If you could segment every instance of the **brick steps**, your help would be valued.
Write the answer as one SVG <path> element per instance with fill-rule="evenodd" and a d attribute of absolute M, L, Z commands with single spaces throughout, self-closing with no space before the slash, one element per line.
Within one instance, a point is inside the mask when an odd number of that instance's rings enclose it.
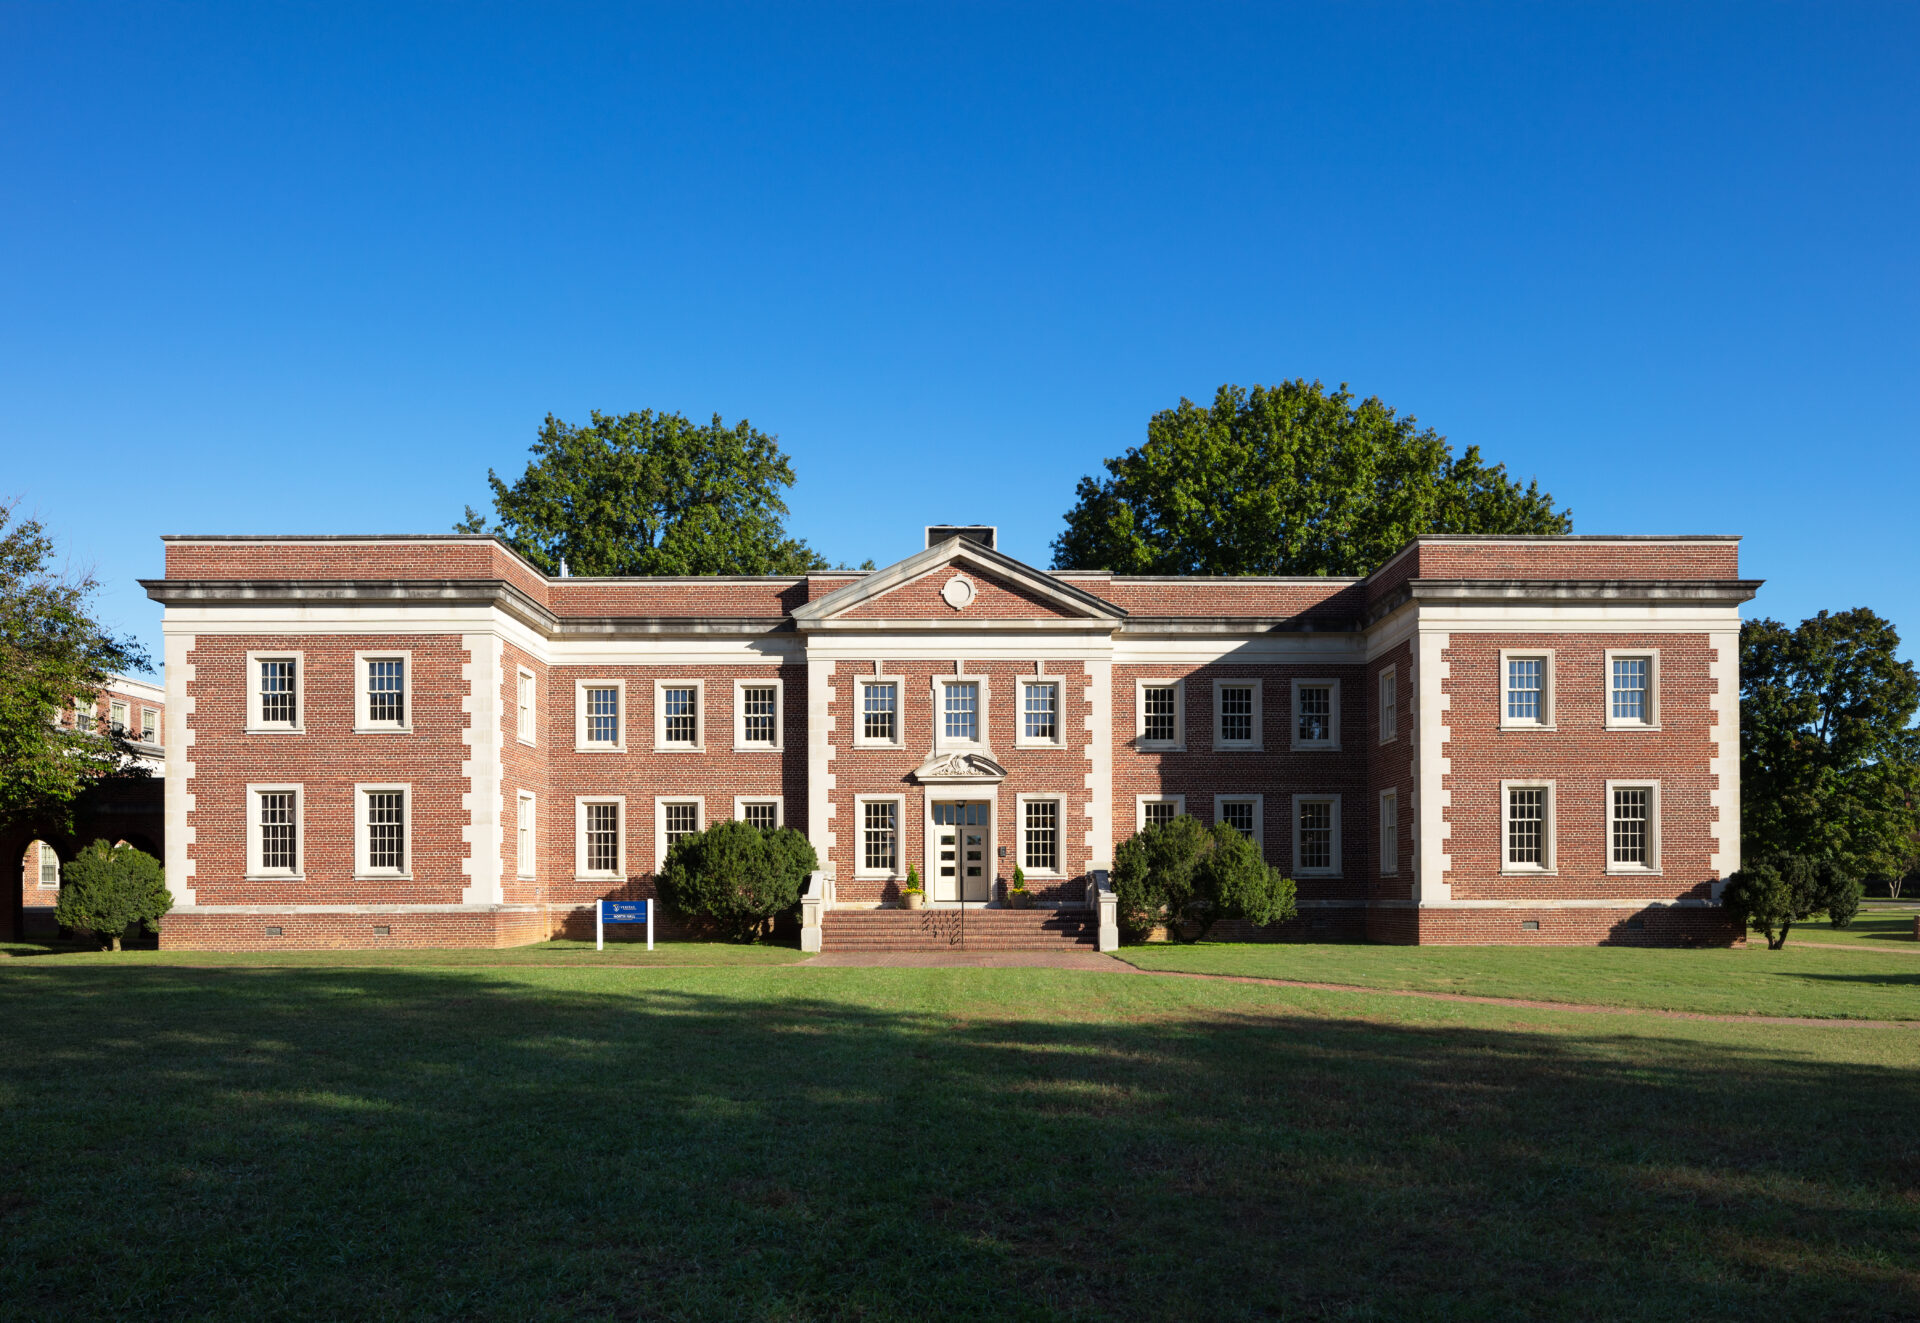
<path fill-rule="evenodd" d="M 963 919 L 957 910 L 881 910 L 832 910 L 822 916 L 822 950 L 837 951 L 911 952 L 962 949 L 973 951 L 1054 951 L 1095 948 L 1097 925 L 1085 911 L 968 909 Z"/>

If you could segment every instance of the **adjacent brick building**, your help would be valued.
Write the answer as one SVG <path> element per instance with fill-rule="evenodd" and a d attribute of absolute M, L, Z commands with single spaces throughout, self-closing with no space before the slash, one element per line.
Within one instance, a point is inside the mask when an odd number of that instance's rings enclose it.
<path fill-rule="evenodd" d="M 997 905 L 1017 864 L 1044 906 L 1079 909 L 1119 842 L 1147 821 L 1181 812 L 1246 830 L 1299 886 L 1302 916 L 1279 933 L 1423 943 L 1730 940 L 1715 893 L 1738 862 L 1738 606 L 1753 595 L 1730 537 L 1422 537 L 1368 578 L 1151 578 L 1032 568 L 992 550 L 990 530 L 936 530 L 925 550 L 879 572 L 677 579 L 547 577 L 488 537 L 168 538 L 166 577 L 144 585 L 166 608 L 167 865 L 176 900 L 162 944 L 223 947 L 511 944 L 579 928 L 594 899 L 649 896 L 658 863 L 677 834 L 731 816 L 806 830 L 821 857 L 825 905 L 846 909 L 895 905 L 911 866 L 936 906 Z"/>

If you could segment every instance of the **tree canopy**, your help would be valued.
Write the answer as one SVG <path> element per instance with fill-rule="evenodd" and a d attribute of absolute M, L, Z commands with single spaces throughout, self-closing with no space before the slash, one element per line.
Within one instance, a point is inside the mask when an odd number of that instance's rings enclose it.
<path fill-rule="evenodd" d="M 1149 824 L 1116 848 L 1112 878 L 1122 927 L 1136 940 L 1162 924 L 1173 941 L 1200 940 L 1221 920 L 1242 919 L 1263 927 L 1296 915 L 1296 885 L 1265 862 L 1257 845 L 1224 822 L 1210 828 L 1189 815 L 1181 815 L 1164 824 Z"/>
<path fill-rule="evenodd" d="M 1803 855 L 1855 878 L 1884 877 L 1905 871 L 1911 862 L 1915 829 L 1916 734 L 1911 725 L 1920 701 L 1920 675 L 1897 655 L 1900 640 L 1894 626 L 1864 607 L 1834 614 L 1823 611 L 1792 628 L 1768 618 L 1745 622 L 1741 635 L 1741 710 L 1742 846 L 1745 856 Z"/>
<path fill-rule="evenodd" d="M 794 907 L 809 874 L 819 867 L 816 853 L 805 835 L 791 828 L 764 829 L 730 818 L 678 838 L 657 878 L 658 893 L 667 906 L 682 915 L 711 919 L 736 941 L 748 941 L 763 932 L 775 916 Z"/>
<path fill-rule="evenodd" d="M 617 416 L 593 412 L 589 425 L 580 428 L 548 415 L 531 450 L 533 457 L 522 477 L 510 486 L 489 469 L 497 523 L 490 530 L 486 517 L 469 507 L 456 532 L 492 532 L 547 573 L 556 573 L 563 559 L 574 574 L 602 575 L 798 574 L 826 568 L 826 561 L 800 540 L 786 536 L 783 493 L 796 479 L 775 437 L 757 431 L 744 419 L 729 428 L 717 413 L 707 425 L 694 424 L 681 414 L 644 411 Z"/>
<path fill-rule="evenodd" d="M 1208 409 L 1186 400 L 1152 416 L 1145 444 L 1105 462 L 1108 478 L 1083 477 L 1063 533 L 1053 544 L 1054 568 L 1103 568 L 1121 573 L 1236 575 L 1361 575 L 1372 571 L 1417 535 L 1431 533 L 1546 534 L 1571 532 L 1572 518 L 1532 481 L 1524 487 L 1507 476 L 1504 464 L 1486 465 L 1474 445 L 1456 457 L 1446 438 L 1372 397 L 1357 402 L 1344 384 L 1335 391 L 1296 378 L 1273 387 L 1222 385 Z"/>
<path fill-rule="evenodd" d="M 62 926 L 92 932 L 108 950 L 121 951 L 123 937 L 129 927 L 136 924 L 157 933 L 159 921 L 173 906 L 160 863 L 152 856 L 131 847 L 115 848 L 98 839 L 78 852 L 62 871 L 62 888 L 56 906 L 56 919 Z"/>
<path fill-rule="evenodd" d="M 0 502 L 0 822 L 40 822 L 64 827 L 70 820 L 70 802 L 84 789 L 104 777 L 144 775 L 143 769 L 130 761 L 131 746 L 121 733 L 60 727 L 53 718 L 77 699 L 91 701 L 114 672 L 148 670 L 148 658 L 137 643 L 111 634 L 90 614 L 90 599 L 99 586 L 91 574 L 61 575 L 52 568 L 53 542 L 39 521 L 15 519 L 13 504 Z"/>

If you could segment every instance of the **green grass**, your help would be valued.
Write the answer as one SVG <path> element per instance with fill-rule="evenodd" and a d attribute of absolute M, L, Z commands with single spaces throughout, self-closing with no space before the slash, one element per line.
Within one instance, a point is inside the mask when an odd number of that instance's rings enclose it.
<path fill-rule="evenodd" d="M 695 942 L 656 942 L 654 952 L 647 951 L 643 940 L 608 940 L 605 951 L 597 951 L 591 941 L 558 940 L 518 947 L 497 949 L 292 950 L 281 952 L 212 952 L 144 949 L 102 953 L 96 944 L 65 940 L 34 943 L 0 941 L 0 954 L 33 958 L 37 964 L 106 967 L 117 964 L 198 966 L 351 966 L 470 967 L 527 966 L 568 968 L 654 966 L 767 965 L 799 962 L 804 955 L 792 946 Z"/>
<path fill-rule="evenodd" d="M 1788 947 L 1799 942 L 1821 942 L 1844 945 L 1857 945 L 1889 952 L 1920 953 L 1920 941 L 1914 937 L 1914 921 L 1917 911 L 1911 901 L 1895 902 L 1865 902 L 1856 918 L 1844 929 L 1834 929 L 1823 916 L 1794 926 L 1789 933 Z M 1763 937 L 1756 930 L 1749 939 L 1756 943 L 1763 943 Z"/>
<path fill-rule="evenodd" d="M 1852 1026 L 1765 1026 L 1524 1010 L 1213 982 L 1022 969 L 288 967 L 263 960 L 216 970 L 48 957 L 0 962 L 8 1050 L 0 1064 L 0 1291 L 8 1318 L 385 1319 L 740 1318 L 1893 1319 L 1920 1315 L 1920 1031 Z"/>
<path fill-rule="evenodd" d="M 1362 986 L 1709 1013 L 1906 1020 L 1920 1020 L 1920 963 L 1901 955 L 1841 951 L 1791 940 L 1781 951 L 1767 951 L 1761 942 L 1744 949 L 1694 950 L 1616 947 L 1554 948 L 1323 945 L 1282 943 L 1201 943 L 1189 946 L 1162 944 L 1122 948 L 1118 955 L 1142 969 L 1267 977 Z"/>

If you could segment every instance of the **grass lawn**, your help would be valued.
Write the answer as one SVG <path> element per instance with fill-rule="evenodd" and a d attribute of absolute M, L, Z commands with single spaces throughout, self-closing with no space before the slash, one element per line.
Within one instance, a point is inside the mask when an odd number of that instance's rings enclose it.
<path fill-rule="evenodd" d="M 324 1319 L 799 1318 L 1888 1319 L 1920 1316 L 1920 1032 L 1852 1026 L 1763 1026 L 1569 1014 L 1200 981 L 1029 969 L 471 968 L 426 963 L 307 969 L 260 959 L 212 970 L 87 956 L 0 960 L 8 1050 L 0 1069 L 0 1299 L 9 1318 Z"/>
<path fill-rule="evenodd" d="M 1797 927 L 1782 951 L 1767 951 L 1761 941 L 1742 949 L 1696 950 L 1618 947 L 1547 948 L 1217 943 L 1124 947 L 1117 955 L 1143 969 L 1257 976 L 1364 986 L 1712 1013 L 1920 1020 L 1920 962 L 1903 954 L 1834 949 L 1815 942 L 1800 942 Z"/>
<path fill-rule="evenodd" d="M 1844 929 L 1834 929 L 1823 916 L 1793 927 L 1788 938 L 1788 946 L 1801 941 L 1824 942 L 1848 945 L 1860 945 L 1892 952 L 1899 951 L 1920 954 L 1920 941 L 1914 937 L 1914 918 L 1919 911 L 1910 900 L 1897 903 L 1869 901 L 1863 904 L 1858 916 Z M 1756 930 L 1750 939 L 1757 943 L 1763 942 L 1764 938 Z"/>
<path fill-rule="evenodd" d="M 343 966 L 468 967 L 518 966 L 567 967 L 717 965 L 763 965 L 793 963 L 803 959 L 803 953 L 791 946 L 694 942 L 656 942 L 655 951 L 647 952 L 644 940 L 610 939 L 604 951 L 596 951 L 593 942 L 560 940 L 503 949 L 384 950 L 294 951 L 264 953 L 133 950 L 105 957 L 92 942 L 0 942 L 0 953 L 51 965 L 74 964 L 97 966 L 104 960 L 128 963 L 186 966 Z"/>

